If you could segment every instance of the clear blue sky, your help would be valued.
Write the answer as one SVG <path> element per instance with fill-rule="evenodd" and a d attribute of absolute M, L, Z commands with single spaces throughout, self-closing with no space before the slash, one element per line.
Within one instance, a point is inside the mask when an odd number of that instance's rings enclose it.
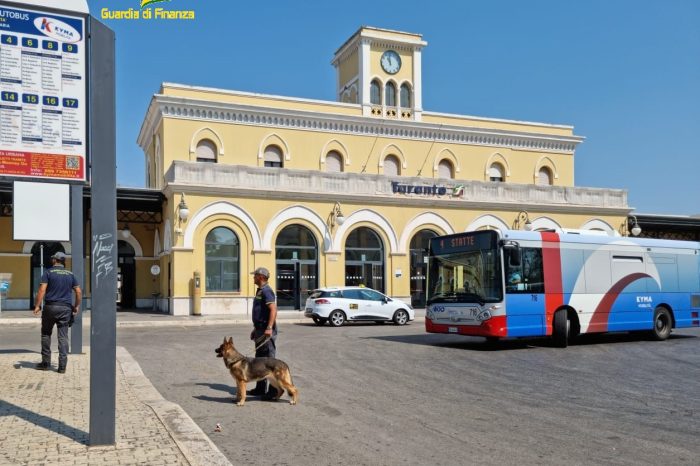
<path fill-rule="evenodd" d="M 700 2 L 696 0 L 643 1 L 639 0 L 595 0 L 568 2 L 559 0 L 425 1 L 277 1 L 173 0 L 155 6 L 196 11 L 196 20 L 103 20 L 117 35 L 117 81 L 118 183 L 122 186 L 144 186 L 143 154 L 135 141 L 149 101 L 162 81 L 334 101 L 335 72 L 330 62 L 336 49 L 362 25 L 420 33 L 429 44 L 423 51 L 423 108 L 428 111 L 573 125 L 575 133 L 586 138 L 575 154 L 575 185 L 629 189 L 629 205 L 641 213 L 700 215 Z M 93 15 L 99 18 L 101 8 L 120 9 L 139 8 L 139 0 L 87 0 Z"/>

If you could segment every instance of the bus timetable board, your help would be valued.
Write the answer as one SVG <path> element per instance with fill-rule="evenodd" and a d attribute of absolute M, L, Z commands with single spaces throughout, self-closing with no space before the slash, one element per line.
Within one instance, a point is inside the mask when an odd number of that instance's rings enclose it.
<path fill-rule="evenodd" d="M 38 180 L 65 180 L 79 182 L 86 182 L 87 120 L 85 18 L 79 15 L 73 16 L 0 4 L 0 177 L 27 178 Z"/>

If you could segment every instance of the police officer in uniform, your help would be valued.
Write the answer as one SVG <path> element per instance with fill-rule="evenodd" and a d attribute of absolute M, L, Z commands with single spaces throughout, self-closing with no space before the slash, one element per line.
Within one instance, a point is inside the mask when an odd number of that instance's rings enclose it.
<path fill-rule="evenodd" d="M 51 367 L 51 338 L 53 326 L 57 325 L 59 357 L 58 373 L 65 373 L 67 364 L 68 342 L 68 329 L 73 317 L 79 312 L 82 293 L 75 276 L 69 271 L 65 269 L 65 253 L 57 252 L 51 257 L 53 266 L 42 273 L 40 286 L 37 294 L 33 313 L 37 315 L 42 314 L 41 337 L 41 348 L 42 362 L 36 365 L 37 369 L 46 370 Z M 43 299 L 45 299 L 43 314 L 40 306 Z"/>
<path fill-rule="evenodd" d="M 276 297 L 274 292 L 268 283 L 269 275 L 269 269 L 262 267 L 258 267 L 253 273 L 255 285 L 258 287 L 253 303 L 252 312 L 252 316 L 254 328 L 250 337 L 254 341 L 257 348 L 255 353 L 255 357 L 275 357 L 276 353 L 276 339 L 277 333 L 276 318 L 277 314 Z M 261 396 L 265 399 L 274 399 L 276 395 L 276 389 L 268 384 L 267 380 L 261 380 L 257 382 L 255 389 L 248 394 Z"/>

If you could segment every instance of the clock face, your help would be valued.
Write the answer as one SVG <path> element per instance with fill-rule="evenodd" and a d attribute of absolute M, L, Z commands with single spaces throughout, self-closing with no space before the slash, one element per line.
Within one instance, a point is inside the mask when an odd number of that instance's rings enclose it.
<path fill-rule="evenodd" d="M 400 70 L 401 66 L 401 61 L 400 57 L 397 52 L 392 50 L 388 50 L 382 54 L 380 62 L 382 67 L 384 71 L 390 74 L 395 74 Z"/>

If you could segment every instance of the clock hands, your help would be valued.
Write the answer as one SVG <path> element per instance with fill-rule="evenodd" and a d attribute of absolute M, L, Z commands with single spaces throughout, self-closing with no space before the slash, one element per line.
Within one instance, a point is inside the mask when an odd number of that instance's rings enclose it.
<path fill-rule="evenodd" d="M 399 71 L 401 64 L 400 58 L 396 52 L 388 51 L 381 57 L 381 62 L 382 66 L 387 73 L 393 74 Z"/>

